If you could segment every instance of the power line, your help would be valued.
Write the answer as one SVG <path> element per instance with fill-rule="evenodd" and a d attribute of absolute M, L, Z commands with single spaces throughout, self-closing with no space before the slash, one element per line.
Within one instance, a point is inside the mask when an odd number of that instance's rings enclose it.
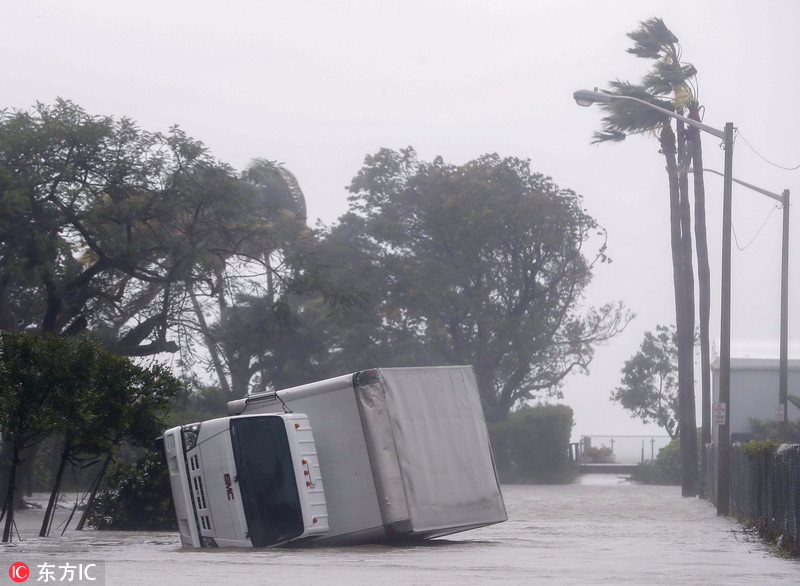
<path fill-rule="evenodd" d="M 777 208 L 778 210 L 778 206 L 773 206 L 770 211 L 767 215 L 759 228 L 753 237 L 743 246 L 739 244 L 738 236 L 733 225 L 732 228 L 734 238 L 738 250 L 743 251 L 747 249 L 758 237 L 761 233 L 772 215 Z"/>
<path fill-rule="evenodd" d="M 786 166 L 781 165 L 773 162 L 768 159 L 763 155 L 749 143 L 744 135 L 737 129 L 737 133 L 752 151 L 763 160 L 773 166 L 785 170 L 792 171 L 800 169 L 800 163 L 792 167 Z"/>

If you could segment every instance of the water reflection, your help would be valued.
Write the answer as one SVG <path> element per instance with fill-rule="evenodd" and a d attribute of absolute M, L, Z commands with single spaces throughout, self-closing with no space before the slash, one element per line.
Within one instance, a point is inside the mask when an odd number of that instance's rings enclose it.
<path fill-rule="evenodd" d="M 609 474 L 583 474 L 578 476 L 575 482 L 577 484 L 589 486 L 607 486 L 630 485 L 636 484 L 631 480 L 629 475 Z"/>

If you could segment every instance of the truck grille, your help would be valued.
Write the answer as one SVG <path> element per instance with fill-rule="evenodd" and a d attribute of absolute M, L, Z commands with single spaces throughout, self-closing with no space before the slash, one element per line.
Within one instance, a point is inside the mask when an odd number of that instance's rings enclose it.
<path fill-rule="evenodd" d="M 206 509 L 207 507 L 203 484 L 202 477 L 198 476 L 194 476 L 193 479 L 194 497 L 195 495 L 197 509 L 200 510 Z"/>
<path fill-rule="evenodd" d="M 206 530 L 210 531 L 212 529 L 211 522 L 209 517 L 205 515 L 201 515 L 200 517 L 201 529 Z"/>

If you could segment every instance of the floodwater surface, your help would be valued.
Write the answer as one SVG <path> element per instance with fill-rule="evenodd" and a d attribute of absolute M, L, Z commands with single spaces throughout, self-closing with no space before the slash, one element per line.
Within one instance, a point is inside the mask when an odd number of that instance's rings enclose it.
<path fill-rule="evenodd" d="M 135 585 L 275 584 L 286 585 L 374 585 L 587 584 L 748 584 L 800 584 L 800 562 L 781 558 L 774 550 L 733 520 L 718 516 L 709 502 L 680 496 L 680 488 L 633 485 L 613 477 L 583 477 L 582 483 L 564 486 L 502 486 L 509 521 L 422 544 L 398 546 L 380 545 L 253 550 L 182 550 L 176 532 L 96 532 L 53 529 L 51 538 L 37 537 L 42 512 L 34 510 L 18 512 L 20 539 L 0 547 L 0 584 L 12 584 L 7 568 L 21 561 L 31 569 L 28 583 L 43 584 L 41 567 L 47 563 L 49 584 L 78 583 L 82 584 Z M 95 581 L 78 581 L 80 566 L 90 567 Z"/>

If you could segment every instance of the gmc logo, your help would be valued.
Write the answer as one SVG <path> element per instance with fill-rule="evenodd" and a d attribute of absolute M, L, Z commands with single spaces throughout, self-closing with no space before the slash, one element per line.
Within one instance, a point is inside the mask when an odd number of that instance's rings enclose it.
<path fill-rule="evenodd" d="M 231 474 L 225 473 L 224 478 L 226 488 L 227 500 L 235 500 L 234 493 L 232 487 L 232 483 L 230 475 Z"/>

